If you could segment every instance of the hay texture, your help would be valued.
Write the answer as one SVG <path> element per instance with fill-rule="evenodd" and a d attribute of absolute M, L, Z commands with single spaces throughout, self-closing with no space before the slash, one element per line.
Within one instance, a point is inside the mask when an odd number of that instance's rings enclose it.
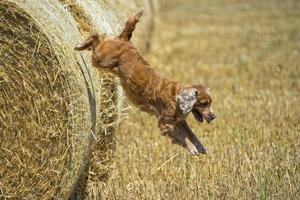
<path fill-rule="evenodd" d="M 91 66 L 89 53 L 81 54 L 73 51 L 74 45 L 82 40 L 93 31 L 97 31 L 105 35 L 116 35 L 120 33 L 128 16 L 145 6 L 145 15 L 151 15 L 145 2 L 139 4 L 132 0 L 125 1 L 117 0 L 112 1 L 92 0 L 1 0 L 0 5 L 0 149 L 0 198 L 15 199 L 96 199 L 101 197 L 101 184 L 108 179 L 112 168 L 113 153 L 115 146 L 115 134 L 122 110 L 123 94 L 122 90 L 118 85 L 114 76 L 106 72 L 99 72 Z M 141 21 L 140 28 L 134 37 L 140 49 L 146 50 L 149 42 L 151 29 L 149 17 Z M 146 31 L 148 34 L 139 34 Z"/>
<path fill-rule="evenodd" d="M 0 123 L 0 152 L 0 199 L 6 198 L 19 199 L 51 199 L 56 198 L 65 199 L 69 197 L 78 180 L 81 173 L 86 164 L 86 160 L 91 144 L 91 132 L 95 127 L 95 105 L 91 103 L 93 99 L 90 90 L 92 83 L 86 72 L 84 64 L 80 55 L 75 55 L 72 49 L 75 43 L 82 40 L 75 21 L 69 13 L 64 10 L 60 3 L 56 1 L 2 0 L 0 4 Z"/>

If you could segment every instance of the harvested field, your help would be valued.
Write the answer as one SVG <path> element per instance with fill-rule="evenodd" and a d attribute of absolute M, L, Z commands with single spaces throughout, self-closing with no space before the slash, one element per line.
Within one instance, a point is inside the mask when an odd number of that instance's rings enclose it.
<path fill-rule="evenodd" d="M 155 119 L 133 108 L 127 120 L 122 123 L 117 139 L 115 169 L 110 180 L 103 188 L 102 199 L 233 199 L 298 199 L 300 195 L 300 142 L 299 138 L 300 128 L 300 92 L 300 2 L 292 0 L 282 1 L 273 0 L 267 1 L 252 0 L 248 1 L 234 0 L 227 1 L 219 0 L 195 0 L 183 1 L 176 0 L 172 1 L 161 1 L 160 12 L 160 23 L 156 24 L 151 53 L 147 57 L 148 61 L 165 76 L 184 82 L 198 82 L 207 84 L 211 89 L 214 100 L 213 107 L 217 117 L 213 124 L 198 124 L 192 117 L 188 119 L 192 127 L 209 151 L 208 156 L 192 157 L 180 147 L 170 145 L 166 138 L 160 136 Z"/>

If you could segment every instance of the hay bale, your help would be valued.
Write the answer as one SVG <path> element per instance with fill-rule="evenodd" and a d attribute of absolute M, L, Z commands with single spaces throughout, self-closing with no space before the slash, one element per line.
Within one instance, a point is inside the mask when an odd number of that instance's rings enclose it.
<path fill-rule="evenodd" d="M 0 5 L 0 128 L 0 199 L 7 198 L 38 199 L 68 198 L 85 166 L 92 139 L 91 131 L 95 131 L 95 106 L 94 99 L 91 89 L 93 82 L 88 76 L 86 67 L 80 55 L 74 54 L 73 49 L 74 44 L 83 39 L 76 27 L 76 23 L 69 13 L 64 10 L 60 3 L 54 0 L 44 1 L 18 0 L 1 0 Z"/>
<path fill-rule="evenodd" d="M 114 144 L 114 138 L 121 111 L 123 99 L 123 92 L 117 85 L 114 77 L 109 73 L 101 72 L 99 79 L 98 71 L 91 66 L 89 53 L 80 54 L 73 52 L 73 46 L 95 30 L 107 35 L 114 35 L 119 34 L 128 16 L 137 11 L 139 6 L 134 3 L 127 4 L 118 0 L 112 1 L 86 0 L 52 0 L 42 1 L 20 0 L 1 0 L 0 5 L 0 128 L 0 198 L 16 198 L 65 199 L 70 197 L 74 199 L 81 199 L 86 198 L 93 199 L 100 196 L 101 183 L 108 179 L 113 156 Z M 141 36 L 134 38 L 145 37 L 137 43 L 147 44 L 147 37 Z M 145 45 L 139 47 L 145 49 Z"/>

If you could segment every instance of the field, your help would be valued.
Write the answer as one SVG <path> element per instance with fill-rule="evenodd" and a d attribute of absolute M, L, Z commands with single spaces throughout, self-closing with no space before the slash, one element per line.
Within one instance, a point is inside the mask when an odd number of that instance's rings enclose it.
<path fill-rule="evenodd" d="M 176 0 L 161 2 L 159 19 L 152 42 L 152 51 L 146 55 L 147 60 L 163 75 L 185 83 L 204 83 L 211 88 L 214 101 L 212 105 L 217 116 L 213 124 L 199 124 L 190 116 L 188 120 L 197 135 L 210 152 L 206 156 L 192 157 L 182 148 L 170 144 L 167 138 L 160 135 L 154 118 L 134 108 L 127 110 L 128 116 L 121 124 L 117 137 L 117 146 L 114 167 L 110 180 L 103 187 L 102 199 L 297 199 L 300 195 L 300 47 L 300 1 L 290 0 L 243 1 L 239 0 L 190 0 L 184 1 Z"/>

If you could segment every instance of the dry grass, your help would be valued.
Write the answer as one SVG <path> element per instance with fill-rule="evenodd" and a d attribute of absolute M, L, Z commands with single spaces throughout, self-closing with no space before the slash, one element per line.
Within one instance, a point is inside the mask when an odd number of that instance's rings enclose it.
<path fill-rule="evenodd" d="M 93 23 L 92 25 L 91 20 L 88 16 L 85 11 L 81 6 L 77 4 L 76 0 L 59 0 L 63 5 L 70 13 L 75 20 L 77 24 L 79 31 L 85 36 L 86 36 L 92 32 L 93 32 Z"/>
<path fill-rule="evenodd" d="M 163 1 L 161 8 L 161 21 L 156 30 L 152 52 L 147 59 L 164 75 L 186 82 L 200 82 L 209 85 L 212 89 L 214 100 L 213 106 L 218 118 L 214 124 L 197 124 L 193 118 L 188 119 L 192 127 L 209 150 L 208 156 L 192 157 L 179 147 L 170 145 L 166 138 L 161 137 L 156 127 L 156 119 L 134 109 L 130 113 L 130 117 L 123 123 L 117 136 L 117 150 L 114 171 L 110 180 L 103 188 L 102 199 L 297 199 L 300 195 L 300 143 L 299 139 L 300 125 L 300 92 L 300 2 L 291 0 L 249 1 L 234 0 L 226 1 L 218 0 L 208 1 L 200 0 L 181 1 Z"/>

